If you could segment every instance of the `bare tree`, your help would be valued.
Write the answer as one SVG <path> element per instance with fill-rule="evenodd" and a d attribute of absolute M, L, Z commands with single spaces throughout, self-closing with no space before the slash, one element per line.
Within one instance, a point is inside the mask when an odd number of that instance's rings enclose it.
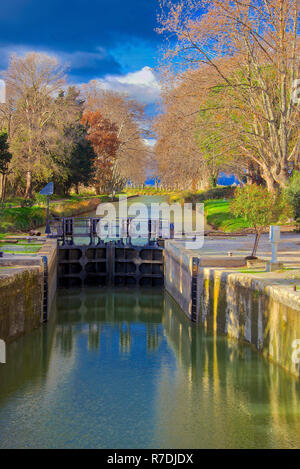
<path fill-rule="evenodd" d="M 82 86 L 82 94 L 85 100 L 85 109 L 88 111 L 99 111 L 103 117 L 107 119 L 117 127 L 117 137 L 119 144 L 112 170 L 112 186 L 122 188 L 129 181 L 140 183 L 144 182 L 145 178 L 149 155 L 149 148 L 145 143 L 144 139 L 149 136 L 149 124 L 145 116 L 144 110 L 144 106 L 129 98 L 125 95 L 112 91 L 104 90 L 94 81 Z"/>
<path fill-rule="evenodd" d="M 172 61 L 178 71 L 179 67 L 202 70 L 201 94 L 206 90 L 208 97 L 212 89 L 219 90 L 219 105 L 210 107 L 212 111 L 218 115 L 223 109 L 223 120 L 227 122 L 226 131 L 229 137 L 239 145 L 241 153 L 259 167 L 270 191 L 277 185 L 283 187 L 288 181 L 290 169 L 299 165 L 299 101 L 293 99 L 295 81 L 299 76 L 299 47 L 298 4 L 297 0 L 180 0 L 174 4 L 168 0 L 161 0 L 160 33 L 172 36 L 168 44 L 164 58 L 167 70 Z"/>
<path fill-rule="evenodd" d="M 34 171 L 47 171 L 47 163 L 44 158 L 48 151 L 47 141 L 53 134 L 53 127 L 58 118 L 60 107 L 55 99 L 65 83 L 64 68 L 60 66 L 56 59 L 46 55 L 32 52 L 23 57 L 12 55 L 9 62 L 9 66 L 4 75 L 7 86 L 9 104 L 6 109 L 7 117 L 10 124 L 13 118 L 14 130 L 9 132 L 11 143 L 11 147 L 15 156 L 13 164 L 26 173 L 26 187 L 25 196 L 30 198 L 32 191 L 32 178 Z"/>
<path fill-rule="evenodd" d="M 159 175 L 164 183 L 180 189 L 195 189 L 206 188 L 217 181 L 220 170 L 226 170 L 230 161 L 228 147 L 223 139 L 217 134 L 215 124 L 213 128 L 208 118 L 200 109 L 204 107 L 204 96 L 199 85 L 201 81 L 200 71 L 196 70 L 186 72 L 170 80 L 170 77 L 163 85 L 162 99 L 163 103 L 163 112 L 154 120 L 153 129 L 157 136 L 157 142 L 155 150 Z M 225 153 L 227 157 L 226 162 L 224 157 Z"/>

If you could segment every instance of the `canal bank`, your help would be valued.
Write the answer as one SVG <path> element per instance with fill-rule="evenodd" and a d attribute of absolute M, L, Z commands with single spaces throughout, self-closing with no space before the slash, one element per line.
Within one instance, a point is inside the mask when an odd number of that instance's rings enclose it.
<path fill-rule="evenodd" d="M 45 206 L 35 204 L 37 205 L 23 207 L 18 205 L 19 206 L 3 207 L 0 214 L 0 233 L 27 233 L 31 230 L 36 230 L 44 232 L 46 226 L 47 216 L 47 210 Z M 50 213 L 52 217 L 69 216 L 78 216 L 92 211 L 96 211 L 97 206 L 103 201 L 107 201 L 111 198 L 107 197 L 71 197 L 70 199 L 54 200 L 50 202 Z"/>
<path fill-rule="evenodd" d="M 16 254 L 0 258 L 0 338 L 6 342 L 9 342 L 38 327 L 48 319 L 56 291 L 57 285 L 57 241 L 52 239 L 46 239 L 37 254 L 33 255 L 26 255 Z"/>
<path fill-rule="evenodd" d="M 205 330 L 213 334 L 221 334 L 247 343 L 253 346 L 267 358 L 279 365 L 299 379 L 300 375 L 300 362 L 297 351 L 297 342 L 300 338 L 300 292 L 294 289 L 295 282 L 299 282 L 300 264 L 292 249 L 297 249 L 298 236 L 290 241 L 291 250 L 286 250 L 280 255 L 293 266 L 288 268 L 283 272 L 277 272 L 267 273 L 262 270 L 247 269 L 242 250 L 236 249 L 235 255 L 228 257 L 220 249 L 226 250 L 226 240 L 219 240 L 210 244 L 207 241 L 202 252 L 192 251 L 184 248 L 183 242 L 165 241 L 165 288 L 174 298 L 190 320 L 200 323 Z M 228 249 L 232 248 L 229 240 Z"/>

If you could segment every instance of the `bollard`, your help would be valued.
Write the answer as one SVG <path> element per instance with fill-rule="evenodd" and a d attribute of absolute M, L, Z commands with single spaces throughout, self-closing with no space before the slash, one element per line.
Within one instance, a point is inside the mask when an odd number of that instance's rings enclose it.
<path fill-rule="evenodd" d="M 0 363 L 5 364 L 6 362 L 6 345 L 4 340 L 0 339 Z"/>
<path fill-rule="evenodd" d="M 271 225 L 270 228 L 269 235 L 269 239 L 272 245 L 272 257 L 271 261 L 267 264 L 267 271 L 271 272 L 276 270 L 280 270 L 283 266 L 283 264 L 277 260 L 277 252 L 278 244 L 280 241 L 280 228 L 279 226 Z"/>
<path fill-rule="evenodd" d="M 174 239 L 175 235 L 175 227 L 174 223 L 170 223 L 170 239 Z"/>

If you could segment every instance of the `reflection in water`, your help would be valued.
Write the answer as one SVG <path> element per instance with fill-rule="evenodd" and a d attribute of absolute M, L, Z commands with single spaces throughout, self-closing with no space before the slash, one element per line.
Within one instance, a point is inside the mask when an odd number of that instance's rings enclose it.
<path fill-rule="evenodd" d="M 130 326 L 128 322 L 127 321 L 120 324 L 119 330 L 120 328 L 120 341 L 119 339 L 120 347 L 120 351 L 124 353 L 127 352 L 129 353 L 130 351 L 131 341 Z"/>
<path fill-rule="evenodd" d="M 198 447 L 300 447 L 300 385 L 280 368 L 265 361 L 256 351 L 235 341 L 230 341 L 224 337 L 208 336 L 198 327 L 185 320 L 175 307 L 172 299 L 166 295 L 163 323 L 168 342 L 176 355 L 178 366 L 176 373 L 168 373 L 168 369 L 162 370 L 163 376 L 159 393 L 157 417 L 161 422 L 158 426 L 158 438 L 168 435 L 167 439 L 171 446 Z M 184 430 L 188 422 L 190 429 L 190 435 Z"/>
<path fill-rule="evenodd" d="M 202 329 L 191 324 L 170 297 L 162 292 L 126 290 L 106 291 L 91 289 L 82 291 L 72 290 L 59 292 L 50 322 L 44 327 L 7 346 L 7 365 L 0 365 L 0 447 L 166 448 L 237 447 L 300 447 L 300 385 L 275 365 L 269 364 L 250 348 L 222 337 L 205 335 Z"/>

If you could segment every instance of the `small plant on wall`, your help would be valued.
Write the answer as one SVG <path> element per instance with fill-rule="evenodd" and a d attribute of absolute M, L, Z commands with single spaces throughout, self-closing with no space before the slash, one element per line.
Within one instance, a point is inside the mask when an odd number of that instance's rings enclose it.
<path fill-rule="evenodd" d="M 286 196 L 293 209 L 293 215 L 296 222 L 296 231 L 299 232 L 300 230 L 300 172 L 295 170 L 289 184 L 286 189 Z"/>
<path fill-rule="evenodd" d="M 248 222 L 249 226 L 254 229 L 256 234 L 252 254 L 246 258 L 249 259 L 255 259 L 260 238 L 264 230 L 272 224 L 277 223 L 281 217 L 290 215 L 291 209 L 284 197 L 275 192 L 275 193 L 268 192 L 267 188 L 255 185 L 249 185 L 236 190 L 235 196 L 231 203 L 230 210 L 236 216 L 241 216 Z"/>

